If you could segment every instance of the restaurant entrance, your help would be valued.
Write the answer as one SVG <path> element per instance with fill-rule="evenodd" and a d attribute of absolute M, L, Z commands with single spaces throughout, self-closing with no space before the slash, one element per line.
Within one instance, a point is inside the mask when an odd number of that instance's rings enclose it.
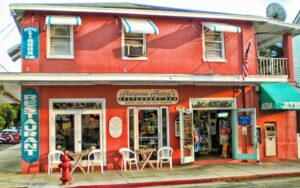
<path fill-rule="evenodd" d="M 99 101 L 94 101 L 72 100 L 72 102 L 56 100 L 51 102 L 52 104 L 52 109 L 50 109 L 50 151 L 59 150 L 66 150 L 70 152 L 81 152 L 90 149 L 91 147 L 95 147 L 95 149 L 104 149 L 104 129 L 103 122 L 104 120 L 102 107 L 103 103 Z"/>
<path fill-rule="evenodd" d="M 129 143 L 130 149 L 134 150 L 150 148 L 153 148 L 157 150 L 161 147 L 169 145 L 168 126 L 168 111 L 167 107 L 140 107 L 136 108 L 128 108 L 129 116 Z M 156 159 L 156 153 L 153 153 L 151 159 Z"/>

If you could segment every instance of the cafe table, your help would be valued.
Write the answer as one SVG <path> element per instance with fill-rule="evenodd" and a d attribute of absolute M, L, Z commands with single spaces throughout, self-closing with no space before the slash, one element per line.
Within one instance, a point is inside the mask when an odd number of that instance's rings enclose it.
<path fill-rule="evenodd" d="M 154 169 L 155 169 L 155 168 L 152 163 L 153 163 L 150 159 L 153 153 L 157 151 L 157 149 L 155 148 L 146 148 L 144 149 L 139 149 L 135 150 L 136 153 L 142 157 L 142 165 L 141 169 L 142 171 L 147 164 L 148 164 L 148 166 Z"/>
<path fill-rule="evenodd" d="M 74 165 L 73 163 L 72 167 L 70 175 L 71 173 L 72 175 L 76 168 L 79 168 L 83 174 L 87 174 L 86 173 L 83 167 L 82 166 L 81 162 L 83 157 L 87 156 L 93 149 L 92 148 L 81 152 L 76 152 L 66 151 L 66 154 L 71 157 L 74 161 Z"/>

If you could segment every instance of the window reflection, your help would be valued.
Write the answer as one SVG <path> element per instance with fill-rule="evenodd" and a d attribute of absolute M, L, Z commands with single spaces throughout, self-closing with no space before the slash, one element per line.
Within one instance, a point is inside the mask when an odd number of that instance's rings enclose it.
<path fill-rule="evenodd" d="M 59 150 L 63 150 L 65 149 L 69 151 L 74 151 L 74 115 L 62 114 L 64 115 L 56 115 L 55 117 L 55 121 L 56 143 L 56 149 Z"/>
<path fill-rule="evenodd" d="M 100 123 L 99 114 L 84 114 L 80 117 L 82 117 L 82 151 L 89 149 L 93 146 L 97 149 L 100 149 L 100 137 L 99 139 L 100 131 Z"/>

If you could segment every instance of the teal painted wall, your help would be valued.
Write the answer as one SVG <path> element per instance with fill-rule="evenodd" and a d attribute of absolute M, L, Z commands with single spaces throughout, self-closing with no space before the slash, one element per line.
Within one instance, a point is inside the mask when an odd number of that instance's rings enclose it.
<path fill-rule="evenodd" d="M 299 82 L 300 82 L 300 35 L 299 35 L 295 37 L 294 36 L 292 40 L 293 50 L 294 67 L 295 80 Z"/>

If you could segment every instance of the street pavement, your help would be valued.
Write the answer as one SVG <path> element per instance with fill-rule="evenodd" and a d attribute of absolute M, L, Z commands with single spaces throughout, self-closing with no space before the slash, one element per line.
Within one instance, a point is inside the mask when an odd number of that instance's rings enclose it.
<path fill-rule="evenodd" d="M 263 186 L 268 184 L 260 181 L 270 182 L 267 179 L 257 180 L 261 178 L 272 178 L 276 181 L 285 179 L 282 177 L 297 178 L 293 182 L 300 183 L 300 161 L 277 161 L 273 162 L 265 162 L 261 164 L 254 164 L 248 163 L 219 165 L 175 166 L 172 171 L 167 167 L 157 170 L 147 168 L 142 171 L 130 170 L 126 172 L 119 170 L 105 170 L 103 175 L 99 170 L 92 173 L 84 175 L 80 171 L 73 173 L 71 183 L 68 187 L 147 187 L 151 186 L 184 187 L 251 187 L 251 185 Z M 45 173 L 33 174 L 20 174 L 20 144 L 0 151 L 0 187 L 61 187 L 60 177 L 60 173 L 56 172 L 49 175 Z M 273 184 L 271 182 L 270 186 L 276 187 L 277 183 Z M 290 187 L 287 180 L 287 184 L 283 187 Z"/>

